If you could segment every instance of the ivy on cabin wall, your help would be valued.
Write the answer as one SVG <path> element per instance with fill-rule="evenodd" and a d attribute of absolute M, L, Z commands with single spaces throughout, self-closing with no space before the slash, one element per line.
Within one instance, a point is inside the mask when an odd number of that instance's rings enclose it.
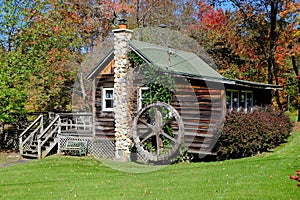
<path fill-rule="evenodd" d="M 130 52 L 129 54 L 129 58 L 132 63 L 133 67 L 137 67 L 139 72 L 144 76 L 144 87 L 147 87 L 148 89 L 145 93 L 144 101 L 145 105 L 149 105 L 150 104 L 158 101 L 170 104 L 171 103 L 172 95 L 172 89 L 173 91 L 176 85 L 174 77 L 169 73 L 165 70 L 160 67 L 153 65 L 149 65 L 140 57 L 135 53 L 134 52 Z"/>
<path fill-rule="evenodd" d="M 162 68 L 158 66 L 152 65 L 147 64 L 143 59 L 133 52 L 129 52 L 129 58 L 132 63 L 133 67 L 136 67 L 136 70 L 140 72 L 143 77 L 144 83 L 144 87 L 147 87 L 149 89 L 144 93 L 143 100 L 144 106 L 148 105 L 155 102 L 163 102 L 169 104 L 171 104 L 173 92 L 176 88 L 176 82 L 174 76 L 169 72 Z M 187 150 L 186 145 L 182 144 L 179 149 L 179 155 L 175 158 L 174 162 L 179 162 L 183 161 L 185 156 L 187 156 Z M 171 143 L 169 139 L 163 136 L 162 138 L 163 147 L 164 151 L 168 152 L 172 147 Z M 144 143 L 144 148 L 154 152 L 157 150 L 153 142 L 150 137 L 150 140 Z M 166 133 L 172 137 L 175 137 L 172 129 L 171 124 L 166 124 L 163 128 L 165 133 Z M 169 112 L 168 110 L 163 108 L 162 112 L 168 114 Z M 162 120 L 167 121 L 170 119 L 166 117 Z M 150 115 L 154 114 L 154 110 L 150 111 Z M 151 118 L 155 116 L 149 117 Z"/>

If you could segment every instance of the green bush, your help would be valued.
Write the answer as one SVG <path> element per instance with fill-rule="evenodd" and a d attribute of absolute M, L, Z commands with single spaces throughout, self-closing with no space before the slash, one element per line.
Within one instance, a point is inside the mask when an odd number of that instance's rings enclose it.
<path fill-rule="evenodd" d="M 234 111 L 227 114 L 223 129 L 217 145 L 219 147 L 217 157 L 218 160 L 230 159 L 246 157 L 254 155 L 259 153 L 268 151 L 286 141 L 286 140 L 290 133 L 292 128 L 292 124 L 287 116 L 272 107 L 268 107 L 263 109 L 253 111 L 249 113 L 239 112 Z"/>

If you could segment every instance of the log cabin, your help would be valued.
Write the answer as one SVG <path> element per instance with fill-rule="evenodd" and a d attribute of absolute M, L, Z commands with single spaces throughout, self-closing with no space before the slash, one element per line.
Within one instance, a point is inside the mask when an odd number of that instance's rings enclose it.
<path fill-rule="evenodd" d="M 206 62 L 194 53 L 177 49 L 173 49 L 169 47 L 132 39 L 132 31 L 123 26 L 113 31 L 114 35 L 114 48 L 103 57 L 86 78 L 92 81 L 92 113 L 57 113 L 50 117 L 49 123 L 44 123 L 44 116 L 40 115 L 19 137 L 20 153 L 23 157 L 40 158 L 56 152 L 60 153 L 69 151 L 76 152 L 81 155 L 92 154 L 97 158 L 112 158 L 117 160 L 126 161 L 133 155 L 143 161 L 164 162 L 170 161 L 183 151 L 203 156 L 216 153 L 214 147 L 221 132 L 226 113 L 235 110 L 242 112 L 250 112 L 256 107 L 272 104 L 272 91 L 283 87 L 268 84 L 230 79 L 222 76 Z"/>
<path fill-rule="evenodd" d="M 126 160 L 134 146 L 138 155 L 147 160 L 157 161 L 171 159 L 182 146 L 189 152 L 201 155 L 214 154 L 214 146 L 219 136 L 226 113 L 234 109 L 244 112 L 249 112 L 257 106 L 264 106 L 272 103 L 272 90 L 281 88 L 280 86 L 225 78 L 194 53 L 180 50 L 136 40 L 132 40 L 132 31 L 125 28 L 120 28 L 113 31 L 114 35 L 114 47 L 89 74 L 87 78 L 92 81 L 93 93 L 92 113 L 94 149 L 98 157 L 111 157 Z M 149 87 L 153 83 L 161 87 L 166 87 L 170 89 L 171 97 L 168 102 L 153 102 L 148 105 L 144 104 Z M 155 74 L 150 80 L 147 76 L 147 66 Z M 161 79 L 172 79 L 172 85 L 164 81 Z"/>

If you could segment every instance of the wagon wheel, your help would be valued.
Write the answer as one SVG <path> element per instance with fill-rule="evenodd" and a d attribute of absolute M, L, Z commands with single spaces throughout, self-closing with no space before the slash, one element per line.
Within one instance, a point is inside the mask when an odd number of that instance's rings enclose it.
<path fill-rule="evenodd" d="M 166 160 L 172 157 L 177 151 L 180 146 L 183 135 L 183 123 L 181 118 L 178 112 L 173 107 L 168 104 L 160 102 L 156 102 L 149 105 L 140 110 L 133 122 L 133 138 L 135 145 L 137 149 L 147 160 L 154 161 L 161 161 Z"/>

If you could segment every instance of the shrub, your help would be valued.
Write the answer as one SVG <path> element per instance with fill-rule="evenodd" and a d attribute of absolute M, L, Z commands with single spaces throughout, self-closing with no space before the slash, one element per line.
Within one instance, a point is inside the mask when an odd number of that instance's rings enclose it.
<path fill-rule="evenodd" d="M 217 145 L 219 147 L 217 155 L 217 159 L 219 160 L 235 158 L 239 158 L 251 156 L 259 153 L 268 151 L 284 142 L 285 142 L 291 131 L 292 125 L 288 117 L 281 112 L 277 110 L 272 107 L 268 107 L 263 109 L 253 111 L 249 113 L 239 112 L 234 111 L 227 114 L 223 129 Z"/>

